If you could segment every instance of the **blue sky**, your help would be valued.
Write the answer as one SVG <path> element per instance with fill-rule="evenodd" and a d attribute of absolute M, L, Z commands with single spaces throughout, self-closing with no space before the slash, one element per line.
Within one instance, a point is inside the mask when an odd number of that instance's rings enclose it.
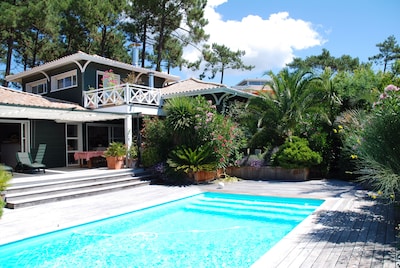
<path fill-rule="evenodd" d="M 245 50 L 246 54 L 243 58 L 244 63 L 257 66 L 251 71 L 226 71 L 224 77 L 224 84 L 231 86 L 246 78 L 264 78 L 263 73 L 269 70 L 278 71 L 295 57 L 304 58 L 308 56 L 321 54 L 324 47 L 335 57 L 346 55 L 359 58 L 361 62 L 367 62 L 369 57 L 380 53 L 375 44 L 382 42 L 392 34 L 400 44 L 400 24 L 399 20 L 400 0 L 337 0 L 333 1 L 309 0 L 209 0 L 205 15 L 209 21 L 206 31 L 210 34 L 209 43 L 223 44 L 234 50 Z M 176 70 L 171 73 L 177 75 L 184 79 L 191 77 L 197 78 L 202 71 L 194 72 L 187 70 L 178 71 Z M 183 56 L 190 60 L 195 60 L 199 56 L 195 49 L 187 48 Z M 220 74 L 212 82 L 220 82 Z"/>

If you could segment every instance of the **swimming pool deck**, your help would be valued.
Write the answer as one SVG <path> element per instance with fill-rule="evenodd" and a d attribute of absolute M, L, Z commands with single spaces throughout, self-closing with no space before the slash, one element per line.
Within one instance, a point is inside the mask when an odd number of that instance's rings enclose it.
<path fill-rule="evenodd" d="M 211 191 L 292 197 L 317 198 L 326 200 L 317 211 L 308 217 L 254 264 L 253 267 L 325 267 L 398 267 L 396 248 L 395 227 L 393 209 L 393 205 L 383 203 L 368 197 L 368 192 L 351 183 L 335 180 L 312 180 L 300 182 L 266 181 L 242 181 L 231 183 L 226 183 L 222 190 L 217 184 L 197 185 L 182 187 L 151 185 L 110 193 L 12 210 L 6 208 L 0 222 L 0 245 L 33 236 L 124 213 L 188 196 L 206 191 Z"/>

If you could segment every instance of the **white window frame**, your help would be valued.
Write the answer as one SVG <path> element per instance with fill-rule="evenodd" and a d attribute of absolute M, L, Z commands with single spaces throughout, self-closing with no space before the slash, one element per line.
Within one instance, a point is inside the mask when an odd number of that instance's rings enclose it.
<path fill-rule="evenodd" d="M 62 73 L 51 77 L 51 90 L 52 92 L 56 91 L 63 90 L 74 87 L 77 87 L 78 82 L 77 79 L 77 71 L 76 69 L 68 72 Z M 63 85 L 62 87 L 58 88 L 58 81 L 61 80 L 65 80 L 66 78 L 70 78 L 71 80 L 71 85 L 67 86 Z M 75 76 L 75 80 L 74 78 Z M 74 83 L 75 81 L 75 85 Z"/>
<path fill-rule="evenodd" d="M 48 92 L 47 87 L 47 79 L 42 79 L 40 80 L 39 80 L 32 82 L 26 84 L 26 91 L 32 93 L 42 95 L 47 93 Z M 43 92 L 38 92 L 37 89 L 41 84 L 43 87 Z M 36 91 L 35 89 L 36 86 Z"/>
<path fill-rule="evenodd" d="M 97 69 L 96 74 L 96 83 L 97 89 L 104 88 L 103 83 L 102 79 L 99 79 L 100 75 L 102 78 L 106 72 L 104 71 L 98 71 Z M 115 77 L 117 81 L 117 85 L 119 85 L 121 82 L 120 75 L 115 73 L 112 74 L 115 76 Z M 99 86 L 102 85 L 101 87 Z"/>
<path fill-rule="evenodd" d="M 31 127 L 30 121 L 26 120 L 16 120 L 0 119 L 0 123 L 11 123 L 20 124 L 20 137 L 19 137 L 21 148 L 20 146 L 20 151 L 23 152 L 30 152 L 30 147 L 31 139 L 30 141 L 31 133 Z"/>
<path fill-rule="evenodd" d="M 83 149 L 83 146 L 82 141 L 83 141 L 82 134 L 82 123 L 79 123 L 75 124 L 65 124 L 66 150 L 66 166 L 73 166 L 78 164 L 78 160 L 74 163 L 69 163 L 69 154 L 73 155 L 75 152 L 84 150 Z M 77 128 L 77 135 L 75 136 L 68 136 L 68 126 L 72 126 Z M 77 148 L 75 149 L 71 149 L 71 151 L 68 147 L 68 141 L 71 140 L 78 142 L 77 143 Z"/>

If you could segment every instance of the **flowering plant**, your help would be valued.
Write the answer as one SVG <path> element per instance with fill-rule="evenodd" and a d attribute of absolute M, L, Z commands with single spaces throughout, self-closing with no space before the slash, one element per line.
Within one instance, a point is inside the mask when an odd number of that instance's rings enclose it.
<path fill-rule="evenodd" d="M 241 158 L 240 149 L 244 146 L 244 141 L 243 139 L 244 135 L 239 126 L 228 117 L 218 113 L 215 106 L 211 101 L 205 101 L 204 98 L 195 98 L 197 110 L 195 117 L 195 123 L 194 127 L 197 138 L 198 136 L 197 142 L 200 144 L 207 144 L 213 149 L 215 158 L 217 161 L 216 168 L 225 168 L 230 165 L 234 164 L 236 160 Z"/>
<path fill-rule="evenodd" d="M 265 162 L 263 158 L 263 155 L 249 155 L 247 156 L 246 156 L 236 162 L 236 165 L 241 166 L 259 167 L 260 167 L 264 166 Z"/>
<path fill-rule="evenodd" d="M 175 170 L 187 171 L 204 169 L 204 170 L 224 168 L 241 158 L 241 151 L 243 143 L 243 133 L 238 126 L 231 118 L 218 113 L 216 106 L 202 96 L 199 96 L 194 98 L 184 97 L 169 99 L 164 106 L 167 115 L 165 120 L 155 121 L 145 121 L 145 126 L 142 132 L 146 145 L 144 148 L 150 146 L 158 151 L 158 155 L 162 157 Z M 209 153 L 201 162 L 198 161 L 201 156 L 202 159 L 206 152 Z"/>
<path fill-rule="evenodd" d="M 107 87 L 111 87 L 115 86 L 119 84 L 119 80 L 118 75 L 115 74 L 112 69 L 105 71 L 103 77 L 102 76 L 102 81 L 103 85 L 102 86 L 103 88 Z"/>
<path fill-rule="evenodd" d="M 388 113 L 399 113 L 400 111 L 400 88 L 393 85 L 387 85 L 389 86 L 385 87 L 384 92 L 379 96 L 379 100 L 373 103 L 373 110 L 377 113 L 379 114 L 383 112 Z"/>

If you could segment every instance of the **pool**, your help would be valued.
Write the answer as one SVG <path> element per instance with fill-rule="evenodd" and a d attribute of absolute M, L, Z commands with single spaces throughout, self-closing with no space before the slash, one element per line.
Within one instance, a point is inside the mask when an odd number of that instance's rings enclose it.
<path fill-rule="evenodd" d="M 186 198 L 94 222 L 30 238 L 0 246 L 0 267 L 194 267 L 249 267 L 318 207 L 324 200 L 312 199 L 272 197 L 219 193 L 203 193 Z"/>

